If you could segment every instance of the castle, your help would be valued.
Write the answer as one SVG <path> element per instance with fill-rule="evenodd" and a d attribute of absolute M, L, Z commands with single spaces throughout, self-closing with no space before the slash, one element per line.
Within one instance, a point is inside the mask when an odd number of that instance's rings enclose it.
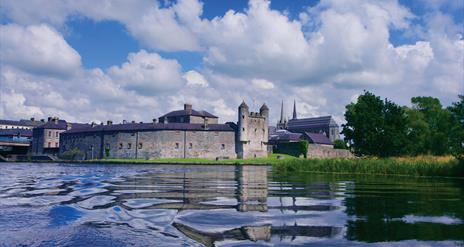
<path fill-rule="evenodd" d="M 264 104 L 258 112 L 251 112 L 244 101 L 238 108 L 238 119 L 237 123 L 230 122 L 223 124 L 218 123 L 218 117 L 206 111 L 195 111 L 190 104 L 184 104 L 184 110 L 172 111 L 149 123 L 138 123 L 132 122 L 128 123 L 124 121 L 120 124 L 114 124 L 109 120 L 106 125 L 93 124 L 70 129 L 59 134 L 59 155 L 65 155 L 70 152 L 78 150 L 81 155 L 80 159 L 123 158 L 146 159 L 171 158 L 202 158 L 215 159 L 254 158 L 267 156 L 269 108 Z"/>

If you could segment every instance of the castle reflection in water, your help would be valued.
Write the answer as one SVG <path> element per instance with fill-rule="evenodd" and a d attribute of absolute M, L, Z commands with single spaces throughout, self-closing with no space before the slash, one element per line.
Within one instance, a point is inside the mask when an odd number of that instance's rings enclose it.
<path fill-rule="evenodd" d="M 176 171 L 163 171 L 144 173 L 129 177 L 124 177 L 119 181 L 113 181 L 108 188 L 108 194 L 116 195 L 116 199 L 111 205 L 119 205 L 128 210 L 144 210 L 153 209 L 176 210 L 176 218 L 172 220 L 172 225 L 186 236 L 208 246 L 214 246 L 215 242 L 248 240 L 255 241 L 261 240 L 270 242 L 273 238 L 293 240 L 298 237 L 305 237 L 330 238 L 341 234 L 342 226 L 324 225 L 314 225 L 318 220 L 304 218 L 320 218 L 320 214 L 328 214 L 336 211 L 343 214 L 342 206 L 333 204 L 336 194 L 330 184 L 323 182 L 293 184 L 274 182 L 270 184 L 268 180 L 269 167 L 261 166 L 246 166 L 202 167 L 188 166 Z M 215 209 L 219 212 L 216 219 L 209 216 Z M 308 214 L 308 217 L 290 217 L 294 215 L 298 215 L 302 212 Z M 249 221 L 243 221 L 239 214 L 251 217 Z M 202 219 L 202 210 L 206 218 Z M 198 217 L 192 216 L 198 213 Z M 166 165 L 167 170 L 171 169 Z"/>

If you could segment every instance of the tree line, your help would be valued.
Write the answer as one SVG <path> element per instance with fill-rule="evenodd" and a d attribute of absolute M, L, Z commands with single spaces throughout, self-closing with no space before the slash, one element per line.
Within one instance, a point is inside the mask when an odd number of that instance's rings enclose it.
<path fill-rule="evenodd" d="M 432 97 L 413 97 L 411 101 L 412 107 L 401 106 L 387 99 L 382 99 L 368 91 L 358 97 L 357 102 L 348 104 L 346 108 L 345 116 L 346 124 L 342 124 L 344 140 L 355 154 L 360 156 L 369 155 L 382 157 L 408 155 L 414 156 L 419 155 L 453 155 L 460 159 L 464 159 L 464 95 L 459 95 L 458 100 L 447 107 L 443 107 L 439 99 Z"/>

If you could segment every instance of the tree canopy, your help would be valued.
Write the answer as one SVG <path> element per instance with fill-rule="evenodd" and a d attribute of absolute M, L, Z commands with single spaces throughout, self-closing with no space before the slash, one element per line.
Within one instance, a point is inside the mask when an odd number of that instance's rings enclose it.
<path fill-rule="evenodd" d="M 464 158 L 464 96 L 460 95 L 459 100 L 447 108 L 443 107 L 439 99 L 432 97 L 413 97 L 411 101 L 412 107 L 402 107 L 387 99 L 382 99 L 370 92 L 366 91 L 358 97 L 357 102 L 348 104 L 345 113 L 346 124 L 344 124 L 342 132 L 346 141 L 357 155 L 393 156 L 404 155 L 416 155 L 425 154 L 440 155 L 453 154 L 460 159 Z"/>

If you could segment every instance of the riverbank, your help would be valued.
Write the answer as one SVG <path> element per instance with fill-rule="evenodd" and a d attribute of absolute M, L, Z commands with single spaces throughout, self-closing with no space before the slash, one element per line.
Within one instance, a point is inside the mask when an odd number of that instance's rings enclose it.
<path fill-rule="evenodd" d="M 464 162 L 457 160 L 450 156 L 443 157 L 425 156 L 419 157 L 380 158 L 337 159 L 300 159 L 284 160 L 273 165 L 273 169 L 277 172 L 284 173 L 314 172 L 348 174 L 390 175 L 417 176 L 444 177 L 459 177 L 464 178 Z"/>
<path fill-rule="evenodd" d="M 281 173 L 294 173 L 307 172 L 323 173 L 356 174 L 389 175 L 418 176 L 445 177 L 464 177 L 464 162 L 460 162 L 451 156 L 438 157 L 434 156 L 405 157 L 389 158 L 374 158 L 376 157 L 347 159 L 339 158 L 313 159 L 304 159 L 282 154 L 274 154 L 269 157 L 243 160 L 244 159 L 215 160 L 195 158 L 181 159 L 182 158 L 168 159 L 145 160 L 139 159 L 115 159 L 93 160 L 83 161 L 83 163 L 100 163 L 123 164 L 186 164 L 209 165 L 272 165 L 275 171 Z"/>
<path fill-rule="evenodd" d="M 285 161 L 295 160 L 299 158 L 284 154 L 273 154 L 268 157 L 264 158 L 244 159 L 226 159 L 214 160 L 202 158 L 174 158 L 154 159 L 150 160 L 142 159 L 111 159 L 91 160 L 79 161 L 85 163 L 100 163 L 123 164 L 187 164 L 210 165 L 262 165 L 272 165 Z"/>

